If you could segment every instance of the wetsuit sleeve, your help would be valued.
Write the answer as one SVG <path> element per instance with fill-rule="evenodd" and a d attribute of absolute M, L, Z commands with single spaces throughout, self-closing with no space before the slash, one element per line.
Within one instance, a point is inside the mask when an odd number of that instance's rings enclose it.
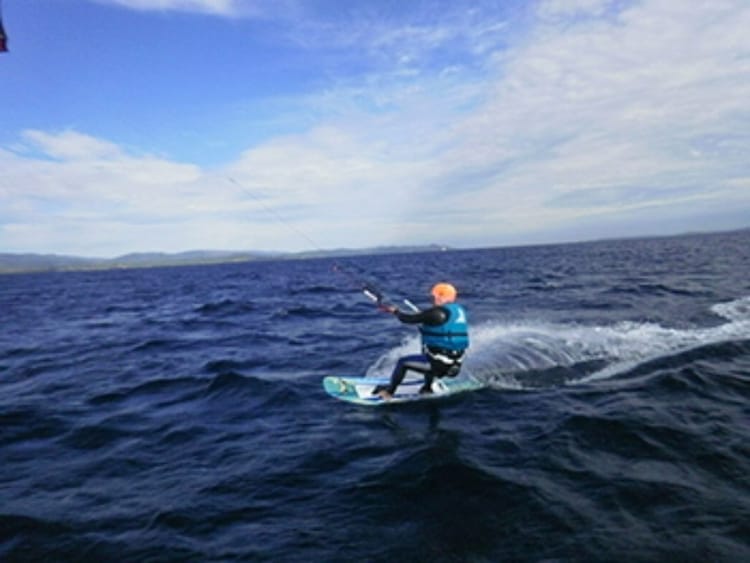
<path fill-rule="evenodd" d="M 442 307 L 432 307 L 432 308 L 416 313 L 406 313 L 399 311 L 395 313 L 398 319 L 402 322 L 408 324 L 424 324 L 432 326 L 440 325 L 446 322 L 449 316 L 446 310 Z"/>

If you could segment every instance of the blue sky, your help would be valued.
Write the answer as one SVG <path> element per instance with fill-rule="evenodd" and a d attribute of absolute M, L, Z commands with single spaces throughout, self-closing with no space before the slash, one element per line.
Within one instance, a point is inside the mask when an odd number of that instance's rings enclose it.
<path fill-rule="evenodd" d="M 682 3 L 671 0 L 562 0 L 470 2 L 363 0 L 1 0 L 10 53 L 0 54 L 0 252 L 46 252 L 109 257 L 128 252 L 216 249 L 296 250 L 437 242 L 459 247 L 493 246 L 750 227 L 750 4 L 745 0 Z"/>

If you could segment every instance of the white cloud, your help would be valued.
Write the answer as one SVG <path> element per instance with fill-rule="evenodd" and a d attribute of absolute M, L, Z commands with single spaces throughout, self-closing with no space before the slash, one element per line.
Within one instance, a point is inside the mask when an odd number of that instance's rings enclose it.
<path fill-rule="evenodd" d="M 241 8 L 247 8 L 250 4 L 241 0 L 93 0 L 97 2 L 113 4 L 122 6 L 130 9 L 144 11 L 181 11 L 211 14 L 221 16 L 230 16 L 237 15 L 241 12 Z"/>
<path fill-rule="evenodd" d="M 122 152 L 116 144 L 73 131 L 65 131 L 58 134 L 54 134 L 37 130 L 26 130 L 23 134 L 24 139 L 34 145 L 45 154 L 50 157 L 63 160 L 95 160 L 99 159 L 108 160 L 122 157 Z"/>
<path fill-rule="evenodd" d="M 750 98 L 749 64 L 750 40 L 742 32 L 750 23 L 750 7 L 740 2 L 732 8 L 707 4 L 687 12 L 668 2 L 650 2 L 623 11 L 616 20 L 607 19 L 562 26 L 547 24 L 540 26 L 522 46 L 503 55 L 500 79 L 491 83 L 492 92 L 481 109 L 461 123 L 459 137 L 473 142 L 458 144 L 449 161 L 472 164 L 488 178 L 476 197 L 504 197 L 509 201 L 495 213 L 501 221 L 516 216 L 540 217 L 548 213 L 547 203 L 562 193 L 618 187 L 622 194 L 647 188 L 654 194 L 653 202 L 643 199 L 643 207 L 659 202 L 668 206 L 660 191 L 671 192 L 674 202 L 682 200 L 675 186 L 701 187 L 708 194 L 748 166 L 740 151 L 698 151 L 697 147 L 718 142 L 745 144 L 750 140 L 746 100 Z M 599 213 L 603 208 L 593 197 L 590 205 L 580 205 L 577 215 L 585 216 L 592 207 Z M 552 216 L 567 221 L 575 219 L 560 212 Z M 631 204 L 624 206 L 633 211 L 639 206 Z"/>
<path fill-rule="evenodd" d="M 537 15 L 543 19 L 554 19 L 567 17 L 584 15 L 599 16 L 605 13 L 612 0 L 542 0 L 537 6 Z"/>
<path fill-rule="evenodd" d="M 4 171 L 0 187 L 0 246 L 18 250 L 41 251 L 45 248 L 62 252 L 73 246 L 76 252 L 86 255 L 92 254 L 89 248 L 104 247 L 123 249 L 130 243 L 142 246 L 144 241 L 138 239 L 136 226 L 186 219 L 190 214 L 184 201 L 195 195 L 195 184 L 203 174 L 195 165 L 172 162 L 152 156 L 132 156 L 113 143 L 73 131 L 57 133 L 26 131 L 23 136 L 24 141 L 15 152 L 0 150 L 0 166 Z M 130 235 L 118 239 L 112 226 L 119 223 L 131 225 Z"/>

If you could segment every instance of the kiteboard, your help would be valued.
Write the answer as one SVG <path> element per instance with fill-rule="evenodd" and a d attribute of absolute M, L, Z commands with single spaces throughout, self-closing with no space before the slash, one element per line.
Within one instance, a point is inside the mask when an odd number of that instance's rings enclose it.
<path fill-rule="evenodd" d="M 468 375 L 462 374 L 454 378 L 445 378 L 435 379 L 432 384 L 432 393 L 419 394 L 424 381 L 423 376 L 408 376 L 397 389 L 392 399 L 383 399 L 377 394 L 372 393 L 378 385 L 388 385 L 389 381 L 388 377 L 367 376 L 363 377 L 350 376 L 328 376 L 323 379 L 323 387 L 328 394 L 337 399 L 362 405 L 376 406 L 438 399 L 464 392 L 482 389 L 486 385 Z"/>

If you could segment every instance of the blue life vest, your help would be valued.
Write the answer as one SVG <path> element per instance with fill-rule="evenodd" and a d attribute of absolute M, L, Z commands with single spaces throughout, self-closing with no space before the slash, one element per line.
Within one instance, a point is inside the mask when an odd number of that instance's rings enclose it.
<path fill-rule="evenodd" d="M 448 320 L 444 323 L 436 326 L 424 325 L 420 326 L 423 346 L 455 351 L 463 351 L 469 347 L 468 323 L 465 309 L 460 305 L 453 303 L 449 303 L 441 306 L 449 312 Z"/>

